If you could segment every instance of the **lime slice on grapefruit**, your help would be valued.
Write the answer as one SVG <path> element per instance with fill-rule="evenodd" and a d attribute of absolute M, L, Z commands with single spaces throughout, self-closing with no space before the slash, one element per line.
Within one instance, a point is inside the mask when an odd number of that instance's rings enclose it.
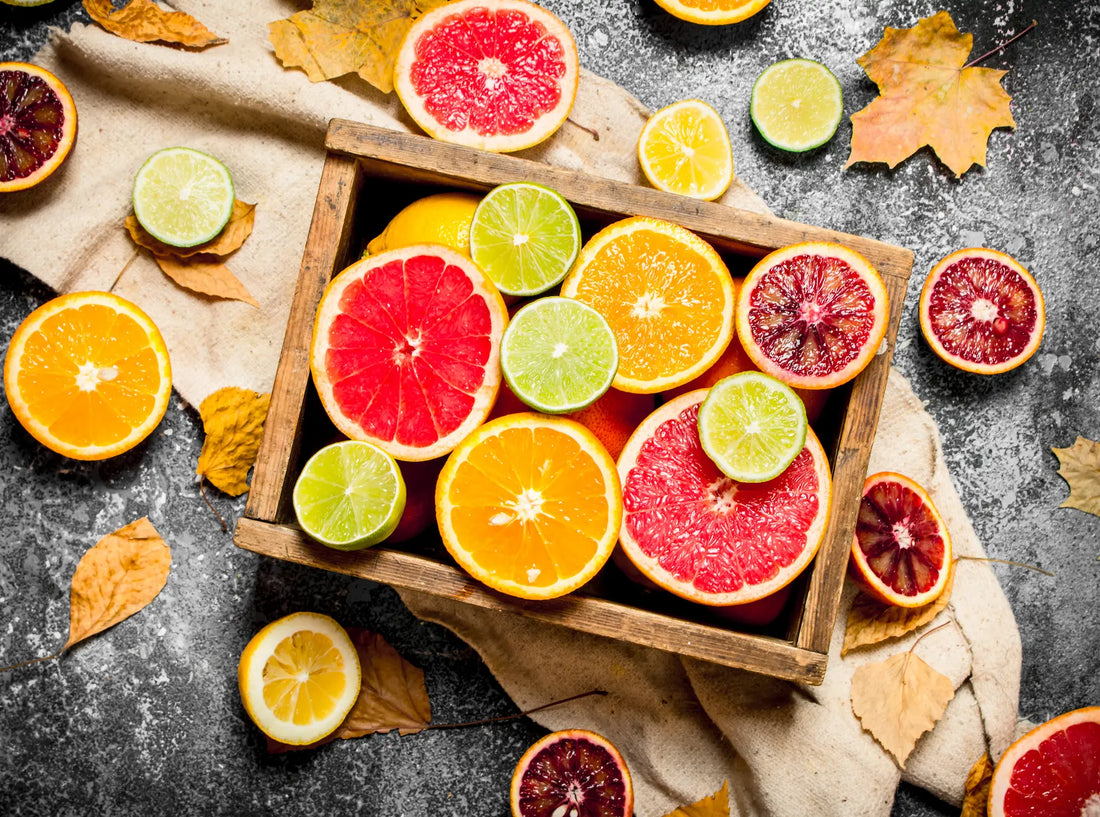
<path fill-rule="evenodd" d="M 133 188 L 133 203 L 135 216 L 144 229 L 161 242 L 177 247 L 190 247 L 209 241 L 219 234 L 229 221 L 234 203 L 234 187 L 228 169 L 215 158 L 191 148 L 176 147 L 160 150 L 149 157 L 137 173 Z"/>
<path fill-rule="evenodd" d="M 843 115 L 843 103 L 841 86 L 834 74 L 825 66 L 815 61 L 806 59 L 791 59 L 775 63 L 760 74 L 754 84 L 751 96 L 750 115 L 760 135 L 773 146 L 788 152 L 803 152 L 819 147 L 829 141 L 835 133 Z"/>
<path fill-rule="evenodd" d="M 727 477 L 743 482 L 764 482 L 778 477 L 804 448 L 808 424 L 805 407 L 794 390 L 772 377 L 761 373 L 747 371 L 724 378 L 711 388 L 700 408 L 698 419 L 700 440 L 704 450 Z"/>
<path fill-rule="evenodd" d="M 618 366 L 618 353 L 614 335 L 607 321 L 593 308 L 573 299 L 558 297 L 546 297 L 531 302 L 516 312 L 504 334 L 501 349 L 501 364 L 504 377 L 513 393 L 528 406 L 550 414 L 573 412 L 592 404 L 610 388 Z"/>
<path fill-rule="evenodd" d="M 377 543 L 388 537 L 398 525 L 406 504 L 406 488 L 396 460 L 373 444 L 356 441 L 343 441 L 323 447 L 307 461 L 293 489 L 292 501 L 299 524 L 306 533 L 319 542 L 339 550 L 357 550 Z"/>
<path fill-rule="evenodd" d="M 498 186 L 488 193 L 477 207 L 470 229 L 470 250 L 472 258 L 490 277 L 502 293 L 520 296 L 541 294 L 560 283 L 572 267 L 581 249 L 581 233 L 578 218 L 569 203 L 557 192 L 537 184 L 521 182 Z"/>

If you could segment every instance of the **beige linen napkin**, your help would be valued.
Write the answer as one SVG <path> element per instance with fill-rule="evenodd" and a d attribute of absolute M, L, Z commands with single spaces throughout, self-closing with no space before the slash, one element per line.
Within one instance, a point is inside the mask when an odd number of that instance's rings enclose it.
<path fill-rule="evenodd" d="M 110 289 L 142 305 L 167 336 L 178 392 L 193 405 L 221 386 L 237 385 L 265 391 L 271 387 L 323 161 L 323 135 L 329 118 L 342 117 L 401 130 L 414 130 L 395 98 L 383 96 L 355 77 L 312 85 L 301 72 L 282 69 L 268 44 L 266 24 L 300 10 L 295 2 L 182 0 L 174 2 L 230 42 L 201 53 L 127 42 L 90 25 L 56 33 L 34 61 L 55 71 L 71 90 L 79 112 L 79 141 L 63 167 L 39 187 L 0 198 L 0 253 L 58 290 Z M 837 657 L 850 588 L 838 621 L 826 682 L 819 688 L 794 685 L 408 592 L 401 594 L 415 614 L 447 625 L 476 648 L 517 704 L 524 708 L 598 686 L 612 694 L 537 715 L 547 728 L 590 727 L 611 737 L 624 751 L 638 787 L 637 816 L 652 817 L 712 792 L 730 778 L 736 814 L 776 817 L 888 815 L 900 771 L 850 714 L 848 686 L 855 667 L 908 648 L 911 639 Z M 918 744 L 903 777 L 947 800 L 959 801 L 966 772 L 988 744 L 995 755 L 1004 750 L 1015 726 L 1020 670 L 1020 644 L 1011 611 L 988 565 L 969 561 L 960 565 L 953 600 L 942 617 L 956 622 L 924 640 L 917 650 L 933 667 L 950 677 L 958 690 L 943 720 Z M 166 279 L 145 252 L 137 253 L 123 229 L 133 175 L 149 153 L 171 145 L 188 145 L 220 157 L 232 172 L 239 198 L 258 204 L 254 234 L 226 263 L 260 303 L 259 308 L 193 294 Z M 584 71 L 572 119 L 599 132 L 600 140 L 568 122 L 553 139 L 523 155 L 612 179 L 642 184 L 633 148 L 648 111 L 622 88 Z M 981 549 L 946 471 L 936 429 L 905 381 L 893 373 L 870 469 L 900 470 L 927 486 L 947 519 L 960 553 L 981 555 Z M 766 212 L 759 197 L 737 180 L 723 202 Z"/>

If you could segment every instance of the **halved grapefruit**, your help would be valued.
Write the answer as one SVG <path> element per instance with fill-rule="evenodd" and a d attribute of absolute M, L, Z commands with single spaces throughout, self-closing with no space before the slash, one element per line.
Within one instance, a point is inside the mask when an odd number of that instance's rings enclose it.
<path fill-rule="evenodd" d="M 0 62 L 0 193 L 25 189 L 37 184 L 54 172 L 67 156 L 76 138 L 77 116 L 75 105 L 67 89 L 55 75 L 41 67 L 21 62 Z"/>
<path fill-rule="evenodd" d="M 1088 707 L 1061 715 L 1030 731 L 1012 745 L 997 764 L 991 781 L 988 811 L 989 817 L 1095 817 L 1100 814 L 1100 707 Z"/>
<path fill-rule="evenodd" d="M 1039 346 L 1045 326 L 1045 310 L 1043 296 L 1033 277 L 1013 258 L 1003 253 L 983 248 L 969 248 L 950 254 L 933 268 L 922 289 L 919 309 L 921 329 L 932 350 L 946 362 L 966 371 L 982 374 L 998 374 L 1016 368 L 1032 356 Z"/>
<path fill-rule="evenodd" d="M 633 790 L 631 776 L 623 757 L 609 740 L 588 730 L 575 729 L 551 733 L 533 744 L 523 755 L 515 768 L 510 789 L 512 817 L 630 817 L 633 813 Z"/>
<path fill-rule="evenodd" d="M 576 45 L 567 27 L 553 14 L 525 0 L 457 0 L 430 11 L 415 22 L 404 39 L 394 67 L 394 88 L 411 118 L 433 138 L 496 152 L 510 152 L 536 145 L 555 133 L 567 118 L 576 95 L 579 71 Z"/>
<path fill-rule="evenodd" d="M 850 572 L 865 592 L 883 603 L 903 607 L 920 607 L 930 603 L 942 593 L 948 583 L 952 553 L 951 540 L 946 524 L 923 487 L 900 473 L 883 472 L 868 476 L 865 482 L 851 549 Z"/>
<path fill-rule="evenodd" d="M 777 250 L 761 260 L 747 276 L 739 295 L 736 319 L 737 333 L 749 357 L 759 369 L 796 388 L 811 389 L 833 388 L 854 378 L 871 362 L 885 335 L 889 306 L 885 285 L 875 268 L 860 254 L 842 245 L 824 242 L 805 242 Z"/>
<path fill-rule="evenodd" d="M 311 353 L 311 369 L 319 397 L 334 426 L 350 438 L 374 443 L 399 460 L 420 461 L 443 456 L 486 419 L 494 403 L 500 383 L 499 351 L 508 313 L 497 289 L 470 259 L 442 245 L 414 245 L 361 259 L 335 277 L 324 293 L 316 316 Z"/>
<path fill-rule="evenodd" d="M 722 606 L 747 603 L 769 596 L 791 582 L 810 562 L 822 541 L 829 513 L 831 480 L 826 454 L 813 431 L 808 430 L 805 447 L 784 473 L 767 483 L 739 483 L 725 476 L 703 451 L 697 426 L 699 407 L 708 392 L 701 390 L 681 395 L 657 409 L 634 432 L 620 456 L 618 466 L 623 488 L 624 513 L 620 537 L 621 549 L 639 571 L 656 584 L 681 597 L 707 605 Z"/>

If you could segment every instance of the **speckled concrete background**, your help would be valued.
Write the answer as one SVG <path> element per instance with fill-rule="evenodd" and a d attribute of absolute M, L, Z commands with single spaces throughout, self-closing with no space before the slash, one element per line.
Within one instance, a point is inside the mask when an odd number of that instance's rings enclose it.
<path fill-rule="evenodd" d="M 573 29 L 585 67 L 618 81 L 654 108 L 693 95 L 714 104 L 730 128 L 738 172 L 781 216 L 890 241 L 914 249 L 917 261 L 895 359 L 939 423 L 956 485 L 991 556 L 1039 565 L 1058 574 L 1052 579 L 1014 567 L 996 566 L 1019 621 L 1025 652 L 1020 714 L 1038 720 L 1100 700 L 1100 519 L 1057 507 L 1067 494 L 1049 447 L 1071 445 L 1077 434 L 1100 439 L 1100 334 L 1096 329 L 1100 195 L 1100 3 L 1065 0 L 776 0 L 756 18 L 739 26 L 709 29 L 678 22 L 648 0 L 543 0 Z M 4 402 L 0 407 L 0 501 L 7 530 L 0 547 L 0 665 L 51 652 L 66 638 L 69 578 L 81 553 L 99 537 L 142 515 L 149 515 L 174 550 L 169 585 L 149 609 L 58 661 L 0 675 L 0 814 L 506 814 L 507 782 L 517 757 L 543 730 L 526 720 L 473 729 L 344 742 L 307 754 L 271 758 L 240 707 L 235 680 L 236 657 L 258 625 L 297 609 L 314 609 L 380 632 L 413 662 L 425 668 L 436 722 L 454 722 L 516 711 L 473 652 L 445 631 L 412 618 L 389 588 L 265 560 L 237 550 L 205 507 L 192 476 L 202 439 L 196 412 L 175 400 L 159 432 L 133 452 L 101 465 L 76 464 L 45 451 L 21 430 Z M 795 55 L 818 59 L 834 69 L 843 84 L 848 114 L 863 108 L 876 94 L 854 59 L 877 42 L 884 26 L 907 27 L 943 6 L 983 52 L 1037 18 L 1040 28 L 983 64 L 1005 69 L 1018 129 L 991 136 L 988 168 L 954 180 L 927 150 L 895 169 L 867 165 L 844 171 L 850 126 L 846 120 L 831 144 L 805 158 L 782 156 L 756 137 L 746 112 L 751 82 L 769 63 Z M 1010 252 L 1032 271 L 1047 296 L 1047 332 L 1037 357 L 1014 373 L 988 380 L 956 371 L 937 360 L 921 339 L 915 308 L 920 285 L 933 263 L 952 250 L 978 244 Z M 79 3 L 61 0 L 40 10 L 0 12 L 0 59 L 28 59 L 45 40 L 46 27 L 84 18 Z M 50 295 L 30 277 L 0 260 L 0 336 L 6 342 L 22 318 Z M 952 814 L 953 810 L 903 785 L 893 812 L 899 817 Z M 232 522 L 244 502 L 215 497 L 215 505 Z"/>

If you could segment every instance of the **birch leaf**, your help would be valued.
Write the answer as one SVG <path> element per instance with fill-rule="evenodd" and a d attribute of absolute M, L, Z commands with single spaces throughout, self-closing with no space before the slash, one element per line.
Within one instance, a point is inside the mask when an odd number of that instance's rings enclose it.
<path fill-rule="evenodd" d="M 180 286 L 198 293 L 221 299 L 242 301 L 256 307 L 260 305 L 234 274 L 215 256 L 196 255 L 190 258 L 184 259 L 167 256 L 154 256 L 156 263 L 165 274 Z"/>
<path fill-rule="evenodd" d="M 203 400 L 199 408 L 206 435 L 195 473 L 207 479 L 218 489 L 231 496 L 239 496 L 248 490 L 247 475 L 257 456 L 271 396 L 236 387 L 227 387 L 214 392 Z"/>
<path fill-rule="evenodd" d="M 721 789 L 711 796 L 703 798 L 694 804 L 677 808 L 664 817 L 730 817 L 728 793 L 728 781 L 726 781 Z"/>
<path fill-rule="evenodd" d="M 199 254 L 226 256 L 240 248 L 251 233 L 254 226 L 256 205 L 235 199 L 229 222 L 217 236 L 206 243 L 186 248 L 176 247 L 161 242 L 148 233 L 140 224 L 135 216 L 131 215 L 126 218 L 125 225 L 134 242 L 150 251 L 156 256 L 184 259 Z"/>
<path fill-rule="evenodd" d="M 984 754 L 972 767 L 965 782 L 965 793 L 960 817 L 987 817 L 989 793 L 994 767 L 988 754 Z"/>
<path fill-rule="evenodd" d="M 149 0 L 132 0 L 125 6 L 116 10 L 111 0 L 83 0 L 83 6 L 91 18 L 108 31 L 122 38 L 139 42 L 160 42 L 200 49 L 229 42 L 226 38 L 219 37 L 190 15 L 177 11 L 165 11 Z"/>
<path fill-rule="evenodd" d="M 952 563 L 943 592 L 932 602 L 919 608 L 906 608 L 881 603 L 861 592 L 854 601 L 847 620 L 844 642 L 841 652 L 842 657 L 854 649 L 900 637 L 930 622 L 948 606 L 955 576 L 955 567 Z"/>
<path fill-rule="evenodd" d="M 1066 448 L 1051 448 L 1061 464 L 1057 474 L 1062 476 L 1070 487 L 1070 494 L 1058 507 L 1078 509 L 1100 517 L 1100 443 L 1078 436 L 1073 446 Z"/>

